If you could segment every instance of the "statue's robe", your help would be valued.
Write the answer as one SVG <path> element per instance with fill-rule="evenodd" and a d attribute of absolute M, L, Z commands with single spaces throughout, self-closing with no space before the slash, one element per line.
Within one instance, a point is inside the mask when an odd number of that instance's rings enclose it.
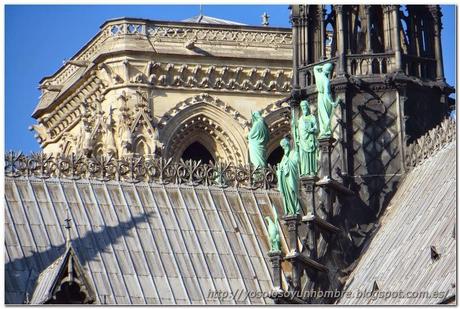
<path fill-rule="evenodd" d="M 249 147 L 249 151 L 250 161 L 255 168 L 262 167 L 266 167 L 267 163 L 266 162 L 266 146 L 269 140 L 269 131 L 268 127 L 263 119 L 259 118 L 254 122 L 250 131 L 248 135 Z"/>
<path fill-rule="evenodd" d="M 299 213 L 300 209 L 299 196 L 299 171 L 298 167 L 299 161 L 299 157 L 297 151 L 291 150 L 287 154 L 285 153 L 279 166 L 277 171 L 278 181 L 278 187 L 283 199 L 284 211 L 286 215 L 293 215 Z"/>
<path fill-rule="evenodd" d="M 317 174 L 317 155 L 318 143 L 316 138 L 317 126 L 315 116 L 310 114 L 306 116 L 301 116 L 298 123 L 299 152 L 300 166 L 300 175 L 308 175 L 312 176 Z"/>
<path fill-rule="evenodd" d="M 321 72 L 315 67 L 314 74 L 315 74 L 316 86 L 318 93 L 318 98 L 317 102 L 318 110 L 318 119 L 320 132 L 319 135 L 321 137 L 327 136 L 331 136 L 331 118 L 333 109 L 336 105 L 332 98 L 331 94 L 330 83 L 329 79 Z"/>

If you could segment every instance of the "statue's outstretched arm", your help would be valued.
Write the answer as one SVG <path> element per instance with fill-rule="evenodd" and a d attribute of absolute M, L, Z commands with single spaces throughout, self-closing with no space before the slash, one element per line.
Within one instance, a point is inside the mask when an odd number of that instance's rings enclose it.
<path fill-rule="evenodd" d="M 322 71 L 322 67 L 321 65 L 317 65 L 313 67 L 315 75 L 317 73 L 323 72 Z"/>
<path fill-rule="evenodd" d="M 334 108 L 342 102 L 342 100 L 343 99 L 339 98 L 335 101 L 336 102 L 332 101 L 332 96 L 331 99 L 331 104 Z"/>
<path fill-rule="evenodd" d="M 339 97 L 335 102 L 333 99 L 331 93 L 329 81 L 326 86 L 326 90 L 327 89 L 324 94 L 326 98 L 327 101 L 335 108 L 341 101 L 341 99 Z"/>

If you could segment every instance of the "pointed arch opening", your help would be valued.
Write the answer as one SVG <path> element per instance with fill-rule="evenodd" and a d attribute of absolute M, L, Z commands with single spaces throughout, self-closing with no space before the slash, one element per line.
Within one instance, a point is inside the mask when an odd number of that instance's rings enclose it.
<path fill-rule="evenodd" d="M 104 153 L 103 149 L 103 145 L 100 141 L 99 144 L 98 142 L 94 148 L 94 155 L 98 157 L 102 156 Z"/>
<path fill-rule="evenodd" d="M 184 103 L 177 106 L 175 111 L 171 111 L 168 117 L 160 120 L 161 128 L 160 135 L 165 146 L 164 151 L 165 157 L 170 157 L 177 161 L 184 157 L 191 158 L 201 159 L 202 162 L 217 161 L 231 162 L 237 164 L 243 164 L 247 159 L 247 142 L 244 136 L 244 126 L 242 122 L 247 120 L 237 113 L 232 113 L 232 110 L 219 100 L 206 95 L 202 95 L 187 99 Z M 209 153 L 208 155 L 201 146 L 196 148 L 198 144 L 191 145 L 196 142 L 200 143 Z"/>
<path fill-rule="evenodd" d="M 134 152 L 139 155 L 143 156 L 147 155 L 151 153 L 150 148 L 146 142 L 144 137 L 141 137 L 137 139 L 135 143 Z"/>
<path fill-rule="evenodd" d="M 279 163 L 280 163 L 282 158 L 284 154 L 284 152 L 281 146 L 279 146 L 273 150 L 268 157 L 267 161 L 269 165 L 275 166 Z"/>
<path fill-rule="evenodd" d="M 46 303 L 49 304 L 84 304 L 88 303 L 87 299 L 87 295 L 81 291 L 81 286 L 76 282 L 69 281 L 71 282 L 65 282 L 59 287 L 59 291 Z"/>
<path fill-rule="evenodd" d="M 181 156 L 184 161 L 189 160 L 197 161 L 201 161 L 202 163 L 215 162 L 214 156 L 212 154 L 205 146 L 198 141 L 195 141 L 190 144 L 184 151 Z"/>

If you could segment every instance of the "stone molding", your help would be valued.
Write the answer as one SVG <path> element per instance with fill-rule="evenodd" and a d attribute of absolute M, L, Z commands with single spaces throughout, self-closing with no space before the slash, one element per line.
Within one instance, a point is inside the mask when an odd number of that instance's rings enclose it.
<path fill-rule="evenodd" d="M 164 128 L 167 123 L 175 116 L 182 111 L 194 105 L 203 103 L 212 105 L 218 108 L 224 112 L 228 114 L 243 128 L 247 127 L 249 124 L 248 120 L 232 107 L 219 99 L 210 95 L 207 93 L 201 93 L 176 104 L 176 106 L 172 108 L 162 116 L 158 122 L 158 126 L 160 129 Z"/>

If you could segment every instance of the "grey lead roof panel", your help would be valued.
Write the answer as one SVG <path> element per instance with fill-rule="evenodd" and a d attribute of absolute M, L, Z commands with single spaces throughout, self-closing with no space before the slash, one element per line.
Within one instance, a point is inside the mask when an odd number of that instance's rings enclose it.
<path fill-rule="evenodd" d="M 455 294 L 456 278 L 456 241 L 454 237 L 456 220 L 456 177 L 455 170 L 456 154 L 455 143 L 451 143 L 409 173 L 399 187 L 380 222 L 380 228 L 376 233 L 347 282 L 345 290 L 354 293 L 352 297 L 342 297 L 337 304 L 379 304 L 390 305 L 413 304 L 436 304 Z M 379 291 L 411 293 L 415 292 L 442 293 L 444 297 L 419 297 L 415 298 L 401 297 L 380 298 L 358 297 L 358 291 L 371 291 L 375 281 L 378 285 Z M 432 245 L 440 255 L 438 260 L 432 260 L 430 249 Z"/>
<path fill-rule="evenodd" d="M 27 293 L 32 294 L 32 289 L 38 275 L 63 254 L 65 248 L 64 219 L 70 215 L 72 227 L 71 231 L 73 247 L 95 290 L 99 303 L 177 303 L 181 304 L 200 303 L 236 303 L 231 299 L 219 300 L 209 294 L 211 290 L 229 291 L 240 289 L 256 292 L 271 285 L 270 268 L 265 257 L 268 246 L 265 225 L 260 217 L 260 211 L 266 212 L 270 202 L 267 197 L 278 198 L 279 192 L 269 191 L 261 196 L 256 195 L 257 203 L 251 191 L 241 190 L 243 198 L 233 189 L 224 190 L 210 187 L 166 186 L 145 183 L 133 184 L 87 180 L 44 179 L 28 178 L 5 178 L 6 226 L 5 248 L 7 280 L 6 302 L 23 303 Z M 242 303 L 264 303 L 272 300 L 250 299 Z M 25 275 L 33 272 L 36 276 Z"/>
<path fill-rule="evenodd" d="M 216 24 L 235 25 L 245 25 L 245 24 L 237 22 L 224 19 L 217 18 L 200 14 L 195 16 L 182 20 L 182 22 L 200 23 L 207 24 Z"/>

